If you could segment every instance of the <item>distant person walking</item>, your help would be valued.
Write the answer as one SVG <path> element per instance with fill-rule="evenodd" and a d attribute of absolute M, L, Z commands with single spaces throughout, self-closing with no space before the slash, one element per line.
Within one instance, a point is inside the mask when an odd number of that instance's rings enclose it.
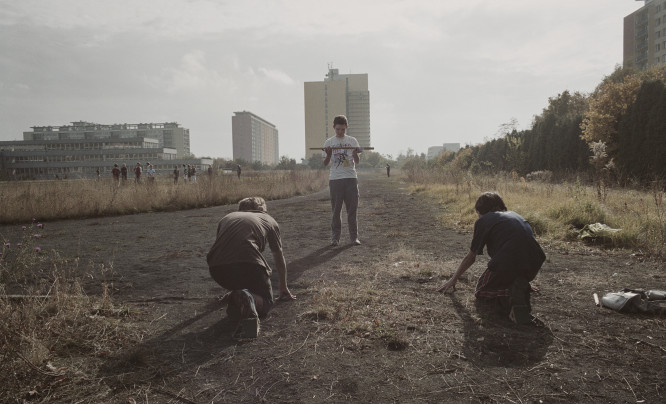
<path fill-rule="evenodd" d="M 196 183 L 196 169 L 194 165 L 192 165 L 190 169 L 191 182 Z"/>
<path fill-rule="evenodd" d="M 96 173 L 97 181 L 101 180 L 100 179 L 100 171 L 99 166 L 96 170 Z"/>
<path fill-rule="evenodd" d="M 173 173 L 174 181 L 174 185 L 177 185 L 180 172 L 179 170 L 179 166 L 177 165 L 176 164 Z"/>
<path fill-rule="evenodd" d="M 241 166 L 237 164 L 237 168 L 236 168 L 238 179 L 240 179 L 241 175 L 241 170 L 242 172 Z"/>
<path fill-rule="evenodd" d="M 120 177 L 121 171 L 118 166 L 118 164 L 114 164 L 112 171 L 112 175 L 114 180 L 116 184 L 116 186 L 118 186 L 120 182 Z"/>
<path fill-rule="evenodd" d="M 128 171 L 127 167 L 125 163 L 124 162 L 120 170 L 123 182 L 126 182 L 128 178 Z"/>
<path fill-rule="evenodd" d="M 188 178 L 188 165 L 187 167 L 184 163 L 183 165 L 183 178 L 184 182 L 187 182 Z"/>
<path fill-rule="evenodd" d="M 135 168 L 134 167 L 135 179 L 135 183 L 137 183 L 137 184 L 141 182 L 142 168 L 140 163 L 138 161 Z"/>
<path fill-rule="evenodd" d="M 386 167 L 387 177 L 390 177 L 390 172 L 391 168 L 389 164 L 387 162 Z"/>

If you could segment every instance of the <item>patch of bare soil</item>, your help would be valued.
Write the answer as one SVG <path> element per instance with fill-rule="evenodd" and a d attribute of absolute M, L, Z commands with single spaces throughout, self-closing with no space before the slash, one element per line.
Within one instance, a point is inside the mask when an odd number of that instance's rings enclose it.
<path fill-rule="evenodd" d="M 328 247 L 330 211 L 328 191 L 269 203 L 269 212 L 281 226 L 291 289 L 299 298 L 293 302 L 279 302 L 262 324 L 259 339 L 238 341 L 231 338 L 232 329 L 216 299 L 224 292 L 209 276 L 204 256 L 214 240 L 217 221 L 236 206 L 227 206 L 185 211 L 47 223 L 42 248 L 54 248 L 87 262 L 112 264 L 114 297 L 127 304 L 144 319 L 140 326 L 148 330 L 145 341 L 134 349 L 112 355 L 98 374 L 91 377 L 106 394 L 104 402 L 378 402 L 665 402 L 666 320 L 663 316 L 626 315 L 595 307 L 592 294 L 619 290 L 625 287 L 666 289 L 663 262 L 644 260 L 626 251 L 612 252 L 577 247 L 568 252 L 543 245 L 549 257 L 535 283 L 542 291 L 533 297 L 534 312 L 547 325 L 543 328 L 516 326 L 506 320 L 477 312 L 471 292 L 487 261 L 479 258 L 453 294 L 442 295 L 434 291 L 454 270 L 469 248 L 471 236 L 446 229 L 436 220 L 442 207 L 420 196 L 410 195 L 403 182 L 374 173 L 361 175 L 359 217 L 361 246 Z M 91 294 L 100 280 L 90 280 Z"/>

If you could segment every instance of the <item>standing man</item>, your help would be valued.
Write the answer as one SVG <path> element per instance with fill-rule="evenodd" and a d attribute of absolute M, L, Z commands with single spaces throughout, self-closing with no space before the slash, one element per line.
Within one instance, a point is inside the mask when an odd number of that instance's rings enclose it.
<path fill-rule="evenodd" d="M 175 165 L 175 167 L 173 171 L 174 183 L 174 185 L 177 185 L 180 172 L 179 170 L 179 166 L 177 165 Z"/>
<path fill-rule="evenodd" d="M 123 164 L 120 171 L 121 172 L 121 176 L 124 183 L 127 181 L 128 177 L 128 170 L 125 162 Z"/>
<path fill-rule="evenodd" d="M 119 186 L 121 170 L 119 169 L 118 164 L 114 164 L 112 171 L 112 175 L 116 186 Z"/>
<path fill-rule="evenodd" d="M 390 177 L 390 170 L 391 168 L 389 164 L 387 162 L 386 167 L 387 177 Z"/>
<path fill-rule="evenodd" d="M 148 183 L 150 184 L 154 183 L 155 179 L 155 175 L 156 173 L 152 166 L 150 162 L 147 162 L 146 165 L 147 169 L 146 170 L 148 179 Z"/>
<path fill-rule="evenodd" d="M 232 321 L 240 321 L 246 319 L 257 319 L 254 332 L 249 333 L 254 337 L 258 331 L 258 318 L 266 315 L 273 306 L 273 295 L 270 277 L 272 271 L 262 253 L 268 243 L 279 275 L 279 299 L 292 300 L 296 298 L 287 288 L 287 273 L 278 224 L 268 213 L 264 199 L 260 197 L 250 197 L 239 201 L 239 211 L 230 213 L 221 219 L 218 225 L 216 240 L 207 255 L 207 261 L 212 278 L 220 285 L 231 292 L 223 297 L 222 301 L 227 303 L 227 314 Z"/>
<path fill-rule="evenodd" d="M 241 175 L 241 167 L 238 163 L 236 168 L 238 179 L 240 179 Z"/>
<path fill-rule="evenodd" d="M 137 184 L 140 183 L 141 179 L 142 169 L 141 165 L 138 161 L 134 169 L 135 177 L 135 181 Z"/>
<path fill-rule="evenodd" d="M 341 213 L 343 202 L 347 213 L 347 218 L 350 240 L 353 245 L 361 245 L 358 236 L 357 211 L 359 196 L 357 174 L 354 166 L 359 163 L 360 146 L 356 138 L 346 135 L 348 124 L 347 118 L 343 115 L 334 117 L 333 126 L 336 136 L 327 139 L 324 145 L 325 158 L 323 163 L 325 167 L 331 164 L 329 174 L 329 188 L 332 208 L 331 237 L 330 246 L 338 246 L 341 233 Z"/>

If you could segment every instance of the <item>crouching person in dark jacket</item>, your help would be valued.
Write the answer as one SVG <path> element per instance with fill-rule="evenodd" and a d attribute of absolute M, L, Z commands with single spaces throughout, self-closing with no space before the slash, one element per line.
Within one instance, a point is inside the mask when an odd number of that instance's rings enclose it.
<path fill-rule="evenodd" d="M 545 259 L 545 254 L 535 238 L 531 227 L 523 217 L 512 211 L 508 211 L 501 197 L 497 193 L 487 192 L 479 197 L 475 205 L 478 218 L 474 226 L 474 232 L 470 250 L 459 266 L 455 274 L 437 290 L 443 292 L 454 289 L 458 279 L 475 261 L 477 255 L 481 255 L 485 246 L 490 258 L 487 268 L 478 280 L 474 294 L 477 300 L 504 308 L 511 320 L 519 324 L 542 324 L 531 313 L 530 295 L 532 288 L 529 282 L 535 278 Z"/>
<path fill-rule="evenodd" d="M 262 253 L 266 245 L 270 247 L 279 276 L 279 299 L 292 300 L 296 298 L 288 289 L 286 264 L 283 254 L 279 228 L 278 224 L 267 212 L 265 201 L 259 197 L 250 197 L 239 201 L 239 211 L 230 213 L 219 221 L 216 239 L 207 256 L 207 260 L 212 278 L 221 286 L 230 291 L 221 300 L 227 304 L 227 314 L 230 320 L 238 323 L 237 332 L 240 328 L 246 336 L 256 337 L 259 327 L 259 318 L 265 316 L 273 306 L 274 301 L 270 276 L 272 271 Z"/>

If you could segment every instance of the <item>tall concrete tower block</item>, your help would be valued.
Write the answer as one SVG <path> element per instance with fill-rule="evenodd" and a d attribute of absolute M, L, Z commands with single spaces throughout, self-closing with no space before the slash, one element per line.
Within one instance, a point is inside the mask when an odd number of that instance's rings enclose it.
<path fill-rule="evenodd" d="M 332 125 L 334 117 L 338 115 L 343 115 L 347 116 L 349 123 L 347 134 L 356 138 L 362 147 L 371 147 L 370 118 L 370 95 L 368 89 L 368 74 L 339 74 L 338 69 L 329 68 L 326 78 L 322 81 L 304 83 L 305 141 L 305 154 L 306 158 L 321 152 L 308 149 L 316 147 L 322 147 L 326 139 L 335 135 Z"/>

